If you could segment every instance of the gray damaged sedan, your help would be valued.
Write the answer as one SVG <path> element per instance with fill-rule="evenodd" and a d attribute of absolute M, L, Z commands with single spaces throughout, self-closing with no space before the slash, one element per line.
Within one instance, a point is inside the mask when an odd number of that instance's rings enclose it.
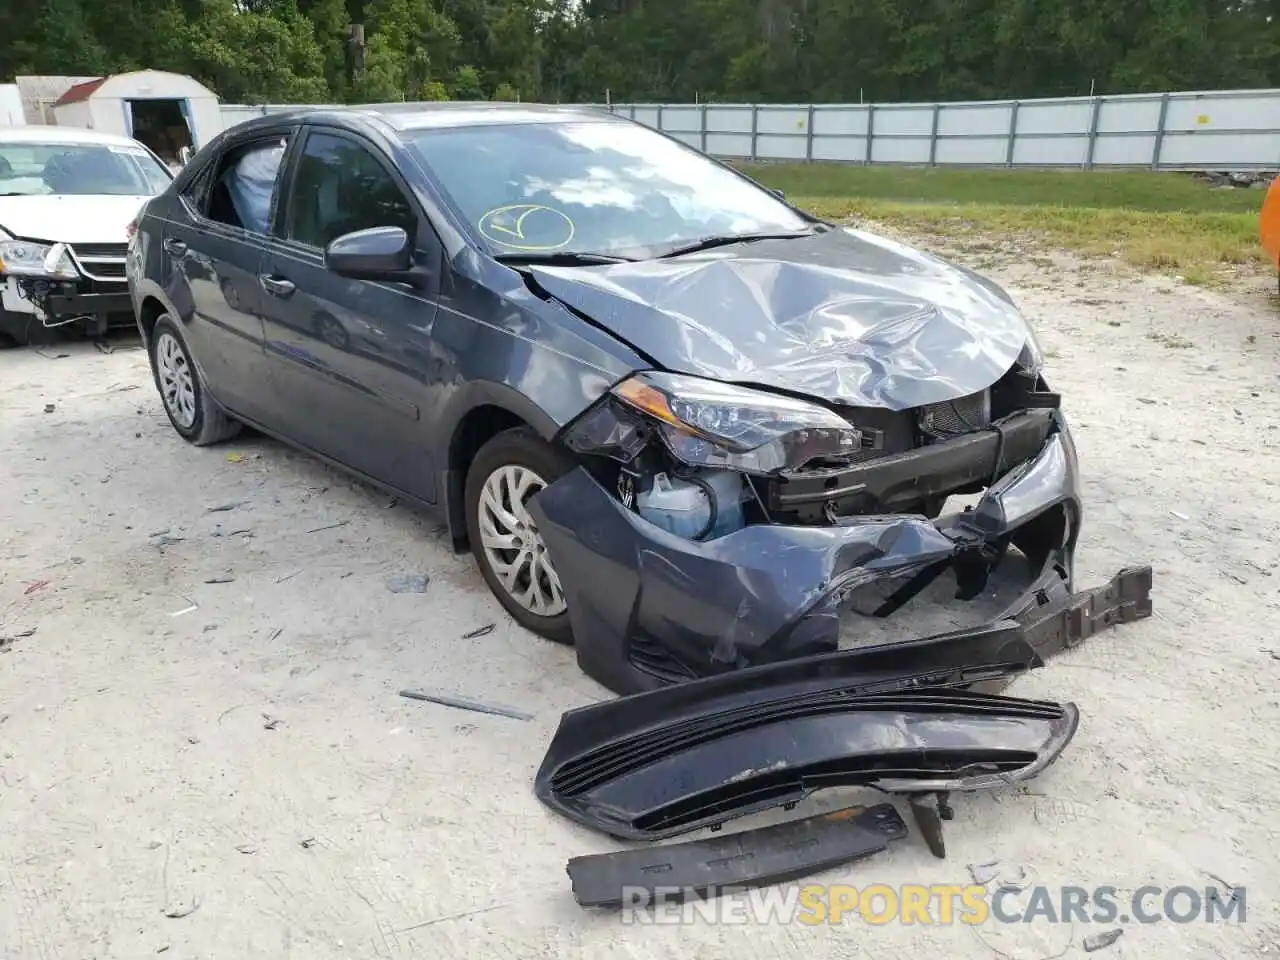
<path fill-rule="evenodd" d="M 177 433 L 197 445 L 226 439 L 247 423 L 442 515 L 458 548 L 471 549 L 492 592 L 518 622 L 549 639 L 574 643 L 585 671 L 620 693 L 833 649 L 843 606 L 885 617 L 943 571 L 954 571 L 961 599 L 976 596 L 1007 552 L 1023 553 L 1044 589 L 1069 592 L 1081 515 L 1075 448 L 1029 327 L 1002 289 L 967 270 L 880 236 L 815 220 L 741 173 L 647 127 L 587 109 L 459 104 L 314 109 L 264 117 L 233 128 L 202 149 L 167 191 L 147 204 L 132 235 L 127 270 L 132 300 L 165 409 Z M 979 494 L 969 510 L 943 515 L 948 497 Z"/>

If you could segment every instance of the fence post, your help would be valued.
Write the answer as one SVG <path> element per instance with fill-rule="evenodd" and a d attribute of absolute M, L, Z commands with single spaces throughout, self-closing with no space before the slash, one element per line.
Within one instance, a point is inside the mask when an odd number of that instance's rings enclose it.
<path fill-rule="evenodd" d="M 758 128 L 758 116 L 759 104 L 751 104 L 751 136 L 750 159 L 754 162 L 757 158 Z"/>
<path fill-rule="evenodd" d="M 1018 114 L 1020 106 L 1020 101 L 1015 100 L 1012 104 L 1011 109 L 1011 115 L 1006 152 L 1006 166 L 1012 167 L 1014 162 L 1015 149 L 1016 143 Z"/>
<path fill-rule="evenodd" d="M 929 160 L 929 166 L 932 167 L 936 166 L 936 155 L 940 113 L 941 107 L 940 103 L 934 102 L 932 112 L 932 124 L 930 141 Z"/>
<path fill-rule="evenodd" d="M 1160 160 L 1166 125 L 1167 115 L 1170 98 L 1170 94 L 1166 92 L 1161 98 L 1158 121 L 1151 164 L 1152 170 L 1158 170 L 1160 166 Z"/>
<path fill-rule="evenodd" d="M 629 105 L 629 113 L 630 119 L 634 121 L 636 118 L 636 107 L 634 103 Z"/>
<path fill-rule="evenodd" d="M 874 138 L 874 128 L 875 108 L 875 104 L 869 104 L 868 109 L 866 143 L 866 150 L 864 160 L 864 164 L 869 165 L 872 163 L 872 157 Z"/>
<path fill-rule="evenodd" d="M 806 133 L 806 162 L 813 162 L 814 142 L 814 132 L 815 106 L 811 103 L 808 107 L 808 111 Z"/>
<path fill-rule="evenodd" d="M 1101 96 L 1093 98 L 1088 136 L 1087 157 L 1084 165 L 1088 169 L 1092 169 L 1094 165 L 1094 157 L 1098 131 L 1099 116 L 1102 100 Z"/>
<path fill-rule="evenodd" d="M 657 130 L 661 132 L 663 129 L 663 112 L 664 104 L 660 103 L 657 106 Z"/>

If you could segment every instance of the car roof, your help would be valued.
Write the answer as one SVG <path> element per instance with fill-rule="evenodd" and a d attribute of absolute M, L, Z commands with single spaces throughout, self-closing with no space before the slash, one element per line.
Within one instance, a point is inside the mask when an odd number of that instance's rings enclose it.
<path fill-rule="evenodd" d="M 606 110 L 587 106 L 450 101 L 446 102 L 418 102 L 306 107 L 271 114 L 245 122 L 256 127 L 265 122 L 287 122 L 300 120 L 329 121 L 346 118 L 380 121 L 397 132 L 494 124 L 519 124 L 581 121 L 624 122 Z"/>
<path fill-rule="evenodd" d="M 138 146 L 137 141 L 126 136 L 79 128 L 50 125 L 27 125 L 18 127 L 0 129 L 0 144 L 23 143 L 90 144 L 122 146 Z"/>

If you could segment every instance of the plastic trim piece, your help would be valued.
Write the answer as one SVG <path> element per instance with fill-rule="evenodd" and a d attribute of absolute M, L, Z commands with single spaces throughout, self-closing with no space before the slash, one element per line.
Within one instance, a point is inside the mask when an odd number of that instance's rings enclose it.
<path fill-rule="evenodd" d="M 659 903 L 679 903 L 698 898 L 708 899 L 737 890 L 786 882 L 880 853 L 892 842 L 907 837 L 907 826 L 891 803 L 868 807 L 858 806 L 743 832 L 715 836 L 682 843 L 571 858 L 567 866 L 576 901 L 584 907 L 633 908 Z"/>

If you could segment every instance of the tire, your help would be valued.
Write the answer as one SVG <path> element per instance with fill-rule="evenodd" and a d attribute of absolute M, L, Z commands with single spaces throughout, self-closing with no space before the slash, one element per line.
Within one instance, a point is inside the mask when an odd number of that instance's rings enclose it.
<path fill-rule="evenodd" d="M 149 339 L 149 352 L 154 381 L 160 394 L 163 406 L 171 424 L 177 433 L 193 445 L 206 446 L 232 438 L 240 432 L 242 425 L 225 414 L 208 393 L 180 329 L 168 314 L 163 314 L 158 319 Z"/>
<path fill-rule="evenodd" d="M 576 466 L 570 456 L 548 444 L 527 427 L 518 427 L 495 435 L 478 451 L 468 469 L 464 496 L 467 532 L 472 551 L 484 579 L 500 603 L 520 625 L 556 643 L 572 644 L 573 637 L 562 589 L 556 590 L 546 573 L 554 564 L 523 506 L 538 488 L 534 483 L 524 490 L 520 512 L 510 508 L 513 498 L 530 476 L 550 485 Z M 505 539 L 514 534 L 515 543 L 532 544 L 533 559 L 520 545 L 507 549 L 490 549 L 486 544 L 485 531 Z M 524 568 L 512 562 L 515 574 L 511 588 L 495 566 L 495 560 L 525 561 Z M 496 499 L 504 514 L 525 524 L 513 530 L 489 505 L 495 501 L 495 492 L 506 491 Z M 540 613 L 532 602 L 531 575 L 537 573 L 538 581 L 536 593 L 549 602 L 542 604 L 547 613 Z"/>

